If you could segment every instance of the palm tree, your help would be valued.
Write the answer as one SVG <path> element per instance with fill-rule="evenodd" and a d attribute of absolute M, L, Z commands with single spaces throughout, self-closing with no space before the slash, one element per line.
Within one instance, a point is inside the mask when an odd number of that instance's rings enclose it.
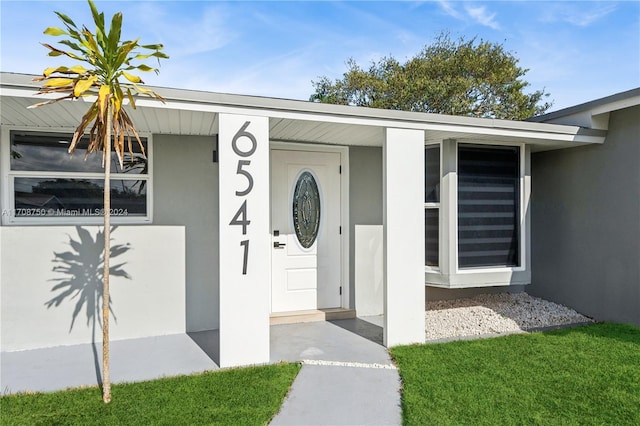
<path fill-rule="evenodd" d="M 109 300 L 110 220 L 110 159 L 112 143 L 122 169 L 125 143 L 133 158 L 132 137 L 139 143 L 144 156 L 144 148 L 134 124 L 123 106 L 127 98 L 131 107 L 135 108 L 134 95 L 142 94 L 163 101 L 161 95 L 141 86 L 142 79 L 128 71 L 158 72 L 157 68 L 133 63 L 153 57 L 158 60 L 168 58 L 161 44 L 139 45 L 138 39 L 131 41 L 121 41 L 122 13 L 118 12 L 112 18 L 108 33 L 105 28 L 104 14 L 98 12 L 92 0 L 88 1 L 96 28 L 94 34 L 84 26 L 80 28 L 65 14 L 55 12 L 66 28 L 49 27 L 43 33 L 52 36 L 67 36 L 60 43 L 71 50 L 63 50 L 44 43 L 51 57 L 64 56 L 85 64 L 68 67 L 62 66 L 45 69 L 42 76 L 34 80 L 43 82 L 38 94 L 61 93 L 65 96 L 30 106 L 37 107 L 68 99 L 72 100 L 82 97 L 97 96 L 95 101 L 84 115 L 74 133 L 68 151 L 72 153 L 90 125 L 88 153 L 101 151 L 104 173 L 104 275 L 102 306 L 103 346 L 102 384 L 104 403 L 111 401 L 111 385 L 109 375 Z M 139 53 L 135 50 L 145 49 L 148 53 Z M 128 82 L 119 82 L 122 77 Z"/>

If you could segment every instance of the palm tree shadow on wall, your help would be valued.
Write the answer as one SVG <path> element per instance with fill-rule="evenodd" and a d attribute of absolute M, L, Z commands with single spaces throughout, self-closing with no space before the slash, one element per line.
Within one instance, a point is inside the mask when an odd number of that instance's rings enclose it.
<path fill-rule="evenodd" d="M 53 267 L 52 271 L 63 276 L 49 280 L 55 283 L 50 291 L 59 293 L 45 303 L 47 309 L 60 306 L 65 300 L 76 301 L 70 324 L 69 332 L 70 334 L 78 318 L 83 311 L 86 317 L 86 325 L 92 329 L 92 348 L 97 382 L 101 386 L 100 362 L 95 337 L 97 327 L 102 328 L 101 314 L 103 290 L 104 260 L 104 232 L 99 230 L 94 239 L 89 231 L 80 226 L 75 226 L 79 238 L 75 239 L 69 234 L 69 245 L 71 250 L 63 252 L 54 252 Z M 109 267 L 110 276 L 131 279 L 130 275 L 123 269 L 127 262 L 122 262 Z M 131 249 L 130 243 L 111 245 L 110 250 L 111 259 L 117 258 Z M 113 310 L 113 298 L 109 299 L 109 310 L 117 324 L 117 319 Z M 111 227 L 111 233 L 116 231 L 118 227 Z"/>

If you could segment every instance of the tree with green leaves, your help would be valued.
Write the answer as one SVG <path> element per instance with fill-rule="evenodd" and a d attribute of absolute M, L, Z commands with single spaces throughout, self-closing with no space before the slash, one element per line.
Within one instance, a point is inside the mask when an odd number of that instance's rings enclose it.
<path fill-rule="evenodd" d="M 468 40 L 463 37 L 453 41 L 448 33 L 441 33 L 432 44 L 424 47 L 417 55 L 403 63 L 389 56 L 371 63 L 368 69 L 362 68 L 352 58 L 347 61 L 348 70 L 343 74 L 343 78 L 333 81 L 325 76 L 313 82 L 315 93 L 310 96 L 310 101 L 337 104 L 363 106 L 377 108 L 493 118 L 520 120 L 544 113 L 552 104 L 543 100 L 550 95 L 543 90 L 524 93 L 530 84 L 522 79 L 529 70 L 518 66 L 519 60 L 501 45 L 474 38 Z"/>
<path fill-rule="evenodd" d="M 109 317 L 110 299 L 109 294 L 110 250 L 110 181 L 112 144 L 122 169 L 126 145 L 133 159 L 133 139 L 139 144 L 144 156 L 144 148 L 137 131 L 125 107 L 127 100 L 130 107 L 135 108 L 135 96 L 142 94 L 163 101 L 162 97 L 153 91 L 142 86 L 143 82 L 139 76 L 131 73 L 137 71 L 158 73 L 158 69 L 138 62 L 151 58 L 168 59 L 161 44 L 141 45 L 138 39 L 121 41 L 123 15 L 119 11 L 112 18 L 108 32 L 106 28 L 104 14 L 98 11 L 92 0 L 88 0 L 95 26 L 94 33 L 84 26 L 80 28 L 66 14 L 55 12 L 65 28 L 49 27 L 43 33 L 47 35 L 68 37 L 58 43 L 64 46 L 59 48 L 43 43 L 49 51 L 48 56 L 55 57 L 63 56 L 82 63 L 71 67 L 62 66 L 46 68 L 41 76 L 35 81 L 42 81 L 39 94 L 64 94 L 64 96 L 30 106 L 37 107 L 65 100 L 73 100 L 83 97 L 96 97 L 94 101 L 82 118 L 74 133 L 68 150 L 71 154 L 87 131 L 89 140 L 87 153 L 101 152 L 104 171 L 104 260 L 102 307 L 103 347 L 102 380 L 103 399 L 106 404 L 111 400 L 111 385 L 109 373 Z"/>

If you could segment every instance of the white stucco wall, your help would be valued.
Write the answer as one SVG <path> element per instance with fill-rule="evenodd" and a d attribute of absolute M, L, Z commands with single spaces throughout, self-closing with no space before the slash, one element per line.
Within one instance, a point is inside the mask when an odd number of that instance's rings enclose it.
<path fill-rule="evenodd" d="M 221 301 L 219 309 L 220 367 L 227 367 L 266 363 L 270 357 L 269 320 L 270 306 L 271 248 L 270 223 L 268 209 L 270 204 L 269 183 L 269 123 L 266 117 L 219 114 L 219 180 L 224 183 L 219 189 L 219 296 Z"/>
<path fill-rule="evenodd" d="M 383 225 L 355 225 L 355 288 L 356 296 L 355 305 L 356 311 L 359 316 L 375 316 L 384 314 L 383 237 Z"/>
<path fill-rule="evenodd" d="M 211 136 L 154 135 L 153 141 L 154 181 L 154 192 L 153 197 L 154 207 L 153 224 L 164 226 L 183 226 L 185 230 L 186 272 L 185 284 L 186 304 L 186 326 L 188 332 L 219 329 L 219 308 L 218 229 L 219 225 L 218 200 L 218 163 L 213 162 L 213 153 L 215 149 L 215 139 Z"/>
<path fill-rule="evenodd" d="M 424 216 L 424 135 L 422 131 L 390 128 L 386 130 L 386 137 L 383 147 L 384 182 L 383 187 L 383 264 L 385 313 L 384 344 L 388 347 L 402 344 L 423 343 L 425 338 L 424 301 L 425 297 L 424 274 L 425 235 Z"/>
<path fill-rule="evenodd" d="M 87 315 L 87 304 L 79 304 L 84 294 L 73 291 L 62 299 L 58 306 L 47 307 L 47 302 L 69 289 L 65 282 L 74 282 L 89 295 L 85 300 L 93 301 L 94 289 L 85 285 L 92 281 L 84 276 L 96 277 L 95 259 L 101 254 L 102 242 L 95 239 L 100 226 L 32 226 L 28 227 L 0 227 L 0 283 L 1 351 L 15 351 L 44 347 L 88 343 L 92 342 L 92 320 Z M 115 340 L 185 332 L 185 234 L 183 226 L 119 226 L 112 233 L 112 269 L 122 263 L 119 269 L 126 272 L 130 278 L 111 276 L 112 309 L 117 321 L 112 318 L 110 325 L 111 340 Z M 95 341 L 101 341 L 101 328 L 96 326 Z M 113 248 L 116 244 L 122 247 L 122 253 L 114 256 Z M 74 325 L 70 328 L 75 309 L 78 309 Z M 99 307 L 88 309 L 92 313 L 101 311 Z"/>
<path fill-rule="evenodd" d="M 349 292 L 351 296 L 350 307 L 355 308 L 360 316 L 360 310 L 357 306 L 362 306 L 358 300 L 361 296 L 356 288 L 355 266 L 356 252 L 356 243 L 355 238 L 357 226 L 382 226 L 383 220 L 383 200 L 382 147 L 370 147 L 350 146 L 349 151 L 349 202 L 350 250 L 349 254 L 350 288 Z M 361 279 L 360 285 L 366 285 Z M 364 297 L 369 298 L 365 293 Z"/>

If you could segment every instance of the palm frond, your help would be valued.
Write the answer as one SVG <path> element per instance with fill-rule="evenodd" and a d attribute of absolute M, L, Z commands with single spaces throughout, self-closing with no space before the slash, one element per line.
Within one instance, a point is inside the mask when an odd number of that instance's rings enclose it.
<path fill-rule="evenodd" d="M 117 13 L 112 17 L 109 30 L 105 28 L 104 14 L 99 13 L 93 2 L 89 0 L 92 15 L 95 26 L 94 33 L 85 27 L 79 28 L 72 19 L 63 13 L 55 12 L 66 29 L 50 27 L 45 30 L 45 34 L 58 37 L 69 36 L 58 43 L 72 50 L 68 50 L 43 43 L 51 56 L 65 56 L 89 65 L 89 67 L 78 65 L 70 67 L 60 66 L 45 69 L 42 75 L 33 80 L 42 82 L 38 94 L 66 93 L 66 96 L 37 103 L 29 107 L 34 108 L 66 100 L 70 100 L 97 94 L 98 98 L 89 108 L 82 118 L 74 133 L 69 149 L 70 154 L 74 151 L 81 138 L 89 131 L 89 143 L 87 154 L 103 151 L 103 165 L 108 155 L 104 152 L 108 118 L 106 114 L 108 105 L 112 105 L 111 132 L 113 143 L 121 168 L 123 165 L 125 148 L 133 156 L 132 142 L 135 138 L 145 157 L 145 150 L 136 128 L 124 106 L 124 99 L 128 100 L 131 107 L 135 109 L 135 97 L 141 95 L 147 96 L 165 102 L 164 98 L 154 91 L 143 86 L 143 80 L 130 71 L 158 72 L 157 68 L 151 67 L 143 63 L 134 63 L 148 58 L 167 59 L 168 55 L 164 53 L 162 44 L 140 44 L 138 39 L 130 41 L 120 41 L 122 29 L 122 13 Z M 149 53 L 136 52 L 137 49 L 149 50 Z M 124 82 L 118 81 L 122 77 Z"/>

